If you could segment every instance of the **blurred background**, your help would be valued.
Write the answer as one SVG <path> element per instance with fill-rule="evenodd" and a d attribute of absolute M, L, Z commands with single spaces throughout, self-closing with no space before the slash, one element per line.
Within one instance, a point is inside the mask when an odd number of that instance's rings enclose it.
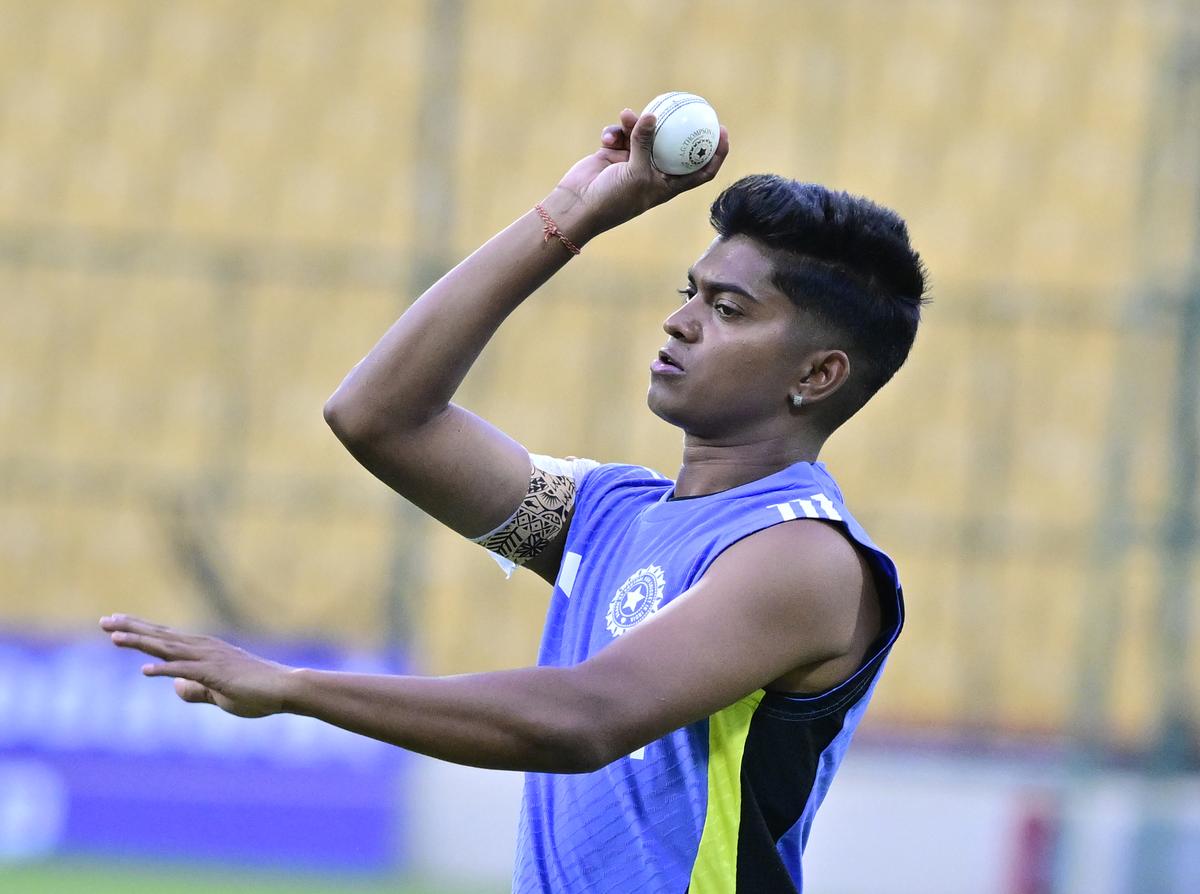
<path fill-rule="evenodd" d="M 119 610 L 234 637 L 279 659 L 339 667 L 446 674 L 533 662 L 548 590 L 525 571 L 506 581 L 486 554 L 424 518 L 353 463 L 321 421 L 322 403 L 398 314 L 443 271 L 542 197 L 623 108 L 680 88 L 707 96 L 731 132 L 732 153 L 718 181 L 601 238 L 507 322 L 457 397 L 537 452 L 641 463 L 675 474 L 680 436 L 644 408 L 647 371 L 688 266 L 708 244 L 707 203 L 737 176 L 768 170 L 866 195 L 901 212 L 932 274 L 933 301 L 908 366 L 826 449 L 850 506 L 901 566 L 910 617 L 867 720 L 812 834 L 806 881 L 811 894 L 1048 894 L 1200 891 L 1200 578 L 1197 515 L 1200 391 L 1200 4 L 1186 0 L 939 0 L 565 2 L 561 0 L 294 1 L 0 0 L 0 891 L 506 891 L 520 777 L 441 765 L 290 717 L 251 723 L 183 705 L 95 631 L 98 616 Z"/>

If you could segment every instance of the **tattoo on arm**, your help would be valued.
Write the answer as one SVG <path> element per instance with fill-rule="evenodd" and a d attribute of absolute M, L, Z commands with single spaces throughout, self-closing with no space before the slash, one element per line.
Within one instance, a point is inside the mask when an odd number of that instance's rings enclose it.
<path fill-rule="evenodd" d="M 531 473 L 527 494 L 509 519 L 493 531 L 472 540 L 489 550 L 518 564 L 523 564 L 539 555 L 561 531 L 573 506 L 578 484 L 574 473 L 568 468 L 563 469 L 564 473 L 540 468 L 535 461 Z"/>

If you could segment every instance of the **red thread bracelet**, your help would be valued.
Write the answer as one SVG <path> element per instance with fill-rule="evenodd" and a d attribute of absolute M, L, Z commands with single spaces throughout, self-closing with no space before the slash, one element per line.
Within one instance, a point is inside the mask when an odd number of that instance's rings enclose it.
<path fill-rule="evenodd" d="M 541 203 L 537 203 L 534 208 L 543 222 L 543 242 L 548 242 L 551 237 L 555 237 L 574 255 L 581 254 L 581 249 L 562 232 Z"/>

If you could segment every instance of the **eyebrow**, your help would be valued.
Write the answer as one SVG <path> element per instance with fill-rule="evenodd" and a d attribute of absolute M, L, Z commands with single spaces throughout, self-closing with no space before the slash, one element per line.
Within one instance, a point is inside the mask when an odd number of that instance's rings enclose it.
<path fill-rule="evenodd" d="M 747 290 L 742 286 L 735 283 L 710 280 L 704 280 L 704 284 L 707 290 L 718 293 L 730 293 L 740 295 L 758 304 L 763 304 L 762 300 Z M 688 269 L 687 278 L 693 285 L 697 284 L 693 269 Z"/>

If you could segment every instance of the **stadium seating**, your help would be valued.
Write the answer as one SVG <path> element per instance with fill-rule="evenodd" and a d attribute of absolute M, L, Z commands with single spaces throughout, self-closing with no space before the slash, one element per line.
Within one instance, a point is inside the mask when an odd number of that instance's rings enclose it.
<path fill-rule="evenodd" d="M 544 194 L 620 108 L 681 87 L 708 94 L 734 135 L 727 175 L 773 170 L 870 195 L 904 213 L 932 274 L 934 300 L 909 367 L 828 448 L 851 505 L 905 569 L 911 621 L 878 700 L 877 725 L 1061 733 L 1071 724 L 1098 527 L 1117 498 L 1145 528 L 1167 500 L 1165 400 L 1136 407 L 1138 475 L 1110 496 L 1113 393 L 1136 345 L 1140 370 L 1166 395 L 1174 382 L 1169 325 L 1127 310 L 1146 271 L 1139 244 L 1154 92 L 1168 53 L 1171 15 L 1119 2 L 759 4 L 744 14 L 716 1 L 568 5 L 540 0 L 471 4 L 269 3 L 7 3 L 0 35 L 0 421 L 0 623 L 84 629 L 100 613 L 120 608 L 212 628 L 238 619 L 255 631 L 380 645 L 401 637 L 425 669 L 442 673 L 530 662 L 546 596 L 529 574 L 506 583 L 487 557 L 410 511 L 354 465 L 322 423 L 322 402 L 425 282 Z M 644 409 L 645 372 L 687 266 L 707 242 L 706 192 L 688 196 L 597 242 L 499 335 L 459 398 L 538 451 L 641 462 L 675 472 L 678 436 Z M 1109 721 L 1114 738 L 1136 738 L 1149 709 L 1134 695 L 1153 651 L 1154 555 L 1140 546 L 1112 566 L 1128 583 Z"/>

